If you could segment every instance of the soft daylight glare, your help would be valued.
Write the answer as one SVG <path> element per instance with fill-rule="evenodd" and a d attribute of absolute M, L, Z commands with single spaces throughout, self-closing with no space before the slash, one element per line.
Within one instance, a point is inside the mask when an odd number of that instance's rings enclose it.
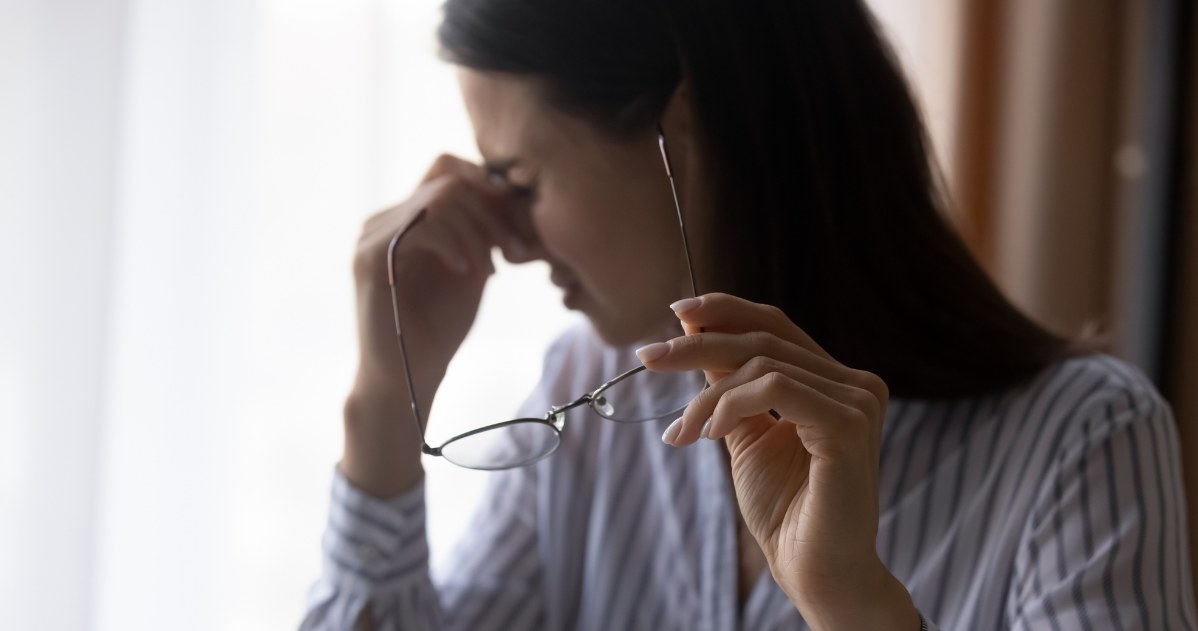
<path fill-rule="evenodd" d="M 548 266 L 540 262 L 513 267 L 495 253 L 496 274 L 487 287 L 476 323 L 451 365 L 431 411 L 427 441 L 437 445 L 452 435 L 512 416 L 539 379 L 545 350 L 557 335 L 582 318 L 567 311 L 561 303 L 561 291 L 548 282 Z M 384 89 L 377 104 L 388 122 L 380 147 L 382 154 L 374 184 L 379 208 L 404 198 L 438 153 L 448 151 L 472 160 L 479 159 L 453 71 L 435 58 L 435 32 L 441 1 L 422 1 L 384 3 L 385 23 L 395 25 L 394 44 L 380 49 Z M 487 474 L 456 467 L 439 458 L 425 457 L 430 547 L 434 569 L 443 564 L 454 542 L 463 535 Z"/>
<path fill-rule="evenodd" d="M 7 294 L 0 318 L 0 604 L 4 628 L 46 631 L 231 631 L 296 628 L 303 615 L 307 590 L 318 578 L 330 483 L 343 445 L 342 409 L 358 361 L 351 260 L 365 218 L 406 198 L 438 153 L 479 159 L 452 68 L 436 58 L 435 34 L 443 0 L 12 0 L 0 7 L 0 283 Z M 511 267 L 499 260 L 476 323 L 450 369 L 430 415 L 429 443 L 512 415 L 536 383 L 548 343 L 581 317 L 566 311 L 543 263 Z M 487 475 L 430 458 L 427 463 L 428 530 L 435 572 L 464 532 Z M 901 53 L 923 89 L 948 85 L 920 65 L 948 57 L 917 29 L 949 0 L 873 0 L 893 19 Z M 933 112 L 948 111 L 946 93 L 923 94 Z"/>
<path fill-rule="evenodd" d="M 958 79 L 961 43 L 955 38 L 956 30 L 953 25 L 960 23 L 965 4 L 957 0 L 867 0 L 870 9 L 874 12 L 912 87 L 912 91 L 921 108 L 932 144 L 932 148 L 948 181 L 952 181 L 953 133 L 956 124 L 957 102 L 953 97 Z"/>
<path fill-rule="evenodd" d="M 288 628 L 299 622 L 307 589 L 319 574 L 320 544 L 333 465 L 341 454 L 341 406 L 355 371 L 356 345 L 351 263 L 356 236 L 365 217 L 407 197 L 435 155 L 447 151 L 475 160 L 477 155 L 452 70 L 435 57 L 434 37 L 439 2 L 301 2 L 272 0 L 249 7 L 228 1 L 182 9 L 142 2 L 132 20 L 121 202 L 106 432 L 103 439 L 96 611 L 100 630 L 150 629 L 169 619 L 173 628 L 226 629 Z M 472 334 L 451 367 L 431 415 L 433 439 L 448 432 L 449 420 L 468 428 L 512 414 L 538 378 L 545 346 L 572 321 L 542 265 L 500 266 Z M 436 564 L 461 533 L 485 475 L 430 460 L 428 467 L 430 537 Z"/>

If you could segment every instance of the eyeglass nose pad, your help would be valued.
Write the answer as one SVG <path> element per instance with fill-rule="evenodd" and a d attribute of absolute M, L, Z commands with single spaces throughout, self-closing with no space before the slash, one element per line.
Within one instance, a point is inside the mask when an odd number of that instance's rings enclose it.
<path fill-rule="evenodd" d="M 548 415 L 546 420 L 552 425 L 560 431 L 564 428 L 565 410 L 558 410 L 560 411 L 552 412 Z"/>
<path fill-rule="evenodd" d="M 604 395 L 599 395 L 590 402 L 591 407 L 600 415 L 606 418 L 611 418 L 615 413 L 615 408 Z"/>

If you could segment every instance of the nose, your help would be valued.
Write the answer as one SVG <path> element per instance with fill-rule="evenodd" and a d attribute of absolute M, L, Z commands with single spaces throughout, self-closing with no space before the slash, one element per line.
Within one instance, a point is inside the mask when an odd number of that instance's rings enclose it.
<path fill-rule="evenodd" d="M 509 243 L 502 247 L 503 255 L 508 262 L 516 264 L 529 262 L 537 260 L 548 260 L 548 252 L 533 231 L 531 241 L 525 237 L 515 237 Z"/>
<path fill-rule="evenodd" d="M 550 255 L 543 245 L 532 220 L 531 213 L 531 204 L 526 200 L 521 200 L 514 205 L 510 207 L 508 218 L 513 231 L 509 243 L 505 244 L 502 249 L 506 260 L 511 263 L 523 263 L 538 260 L 547 260 Z"/>

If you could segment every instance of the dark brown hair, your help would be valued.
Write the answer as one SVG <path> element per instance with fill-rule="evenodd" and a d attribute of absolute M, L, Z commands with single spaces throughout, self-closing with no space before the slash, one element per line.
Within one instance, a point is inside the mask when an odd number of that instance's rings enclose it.
<path fill-rule="evenodd" d="M 552 105 L 578 115 L 618 138 L 654 127 L 674 90 L 685 76 L 716 190 L 711 223 L 696 232 L 720 236 L 703 245 L 713 264 L 700 271 L 702 290 L 725 292 L 779 307 L 839 361 L 882 376 L 895 396 L 924 398 L 975 395 L 995 391 L 1024 379 L 1050 363 L 1085 352 L 1086 347 L 1051 334 L 1015 309 L 970 255 L 945 218 L 943 200 L 922 122 L 898 66 L 866 8 L 857 0 L 448 0 L 439 34 L 443 57 L 466 67 L 535 77 Z"/>

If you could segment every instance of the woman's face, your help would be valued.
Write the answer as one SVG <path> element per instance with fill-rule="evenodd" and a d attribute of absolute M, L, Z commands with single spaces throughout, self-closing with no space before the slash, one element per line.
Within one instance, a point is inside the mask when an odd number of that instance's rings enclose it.
<path fill-rule="evenodd" d="M 566 306 L 584 313 L 607 344 L 621 345 L 662 337 L 667 326 L 676 321 L 667 305 L 691 294 L 680 232 L 669 184 L 658 147 L 656 131 L 648 130 L 640 137 L 625 141 L 610 140 L 584 121 L 555 111 L 541 101 L 529 78 L 460 69 L 459 75 L 461 88 L 482 157 L 488 165 L 502 172 L 512 185 L 531 189 L 528 212 L 538 243 L 529 244 L 535 255 L 551 265 L 553 282 L 564 290 Z"/>

